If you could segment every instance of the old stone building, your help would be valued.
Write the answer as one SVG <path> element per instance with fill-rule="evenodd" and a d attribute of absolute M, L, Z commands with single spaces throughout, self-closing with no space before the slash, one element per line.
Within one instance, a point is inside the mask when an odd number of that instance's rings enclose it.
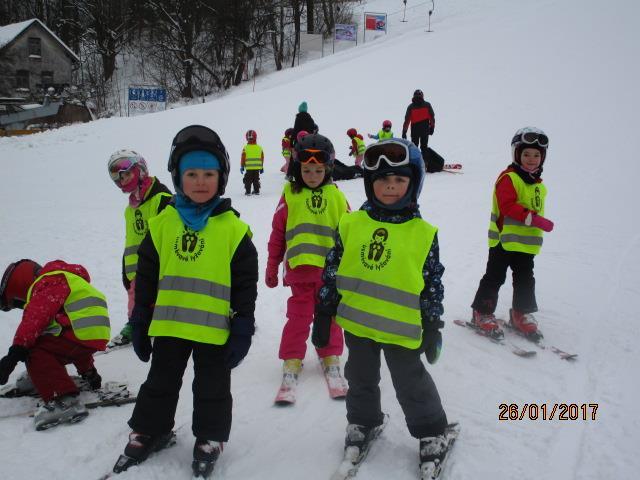
<path fill-rule="evenodd" d="M 26 21 L 0 27 L 0 96 L 13 96 L 37 98 L 43 95 L 48 88 L 53 87 L 58 93 L 63 88 L 72 84 L 73 72 L 79 62 L 77 55 L 37 18 Z"/>

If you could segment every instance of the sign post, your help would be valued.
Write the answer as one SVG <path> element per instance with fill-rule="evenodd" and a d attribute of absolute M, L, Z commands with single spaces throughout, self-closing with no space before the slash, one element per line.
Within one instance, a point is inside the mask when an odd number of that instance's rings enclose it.
<path fill-rule="evenodd" d="M 166 110 L 166 88 L 156 85 L 130 85 L 128 89 L 127 116 L 132 116 Z"/>
<path fill-rule="evenodd" d="M 365 12 L 364 17 L 365 24 L 363 36 L 363 42 L 366 42 L 366 30 L 383 31 L 387 34 L 387 14 L 383 13 Z"/>
<path fill-rule="evenodd" d="M 338 40 L 355 41 L 357 47 L 357 24 L 335 24 L 335 28 L 333 42 L 333 53 L 335 53 L 335 41 Z"/>

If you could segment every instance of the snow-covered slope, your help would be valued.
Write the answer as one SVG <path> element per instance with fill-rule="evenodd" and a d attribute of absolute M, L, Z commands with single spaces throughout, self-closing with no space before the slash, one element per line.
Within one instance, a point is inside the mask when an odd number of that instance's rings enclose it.
<path fill-rule="evenodd" d="M 213 102 L 141 117 L 108 119 L 28 137 L 0 139 L 0 266 L 26 256 L 42 261 L 59 258 L 84 264 L 108 299 L 114 332 L 125 323 L 126 297 L 120 283 L 120 257 L 124 232 L 121 218 L 126 198 L 113 186 L 106 173 L 106 159 L 116 148 L 133 148 L 146 156 L 152 172 L 170 185 L 166 162 L 172 136 L 187 124 L 202 123 L 218 131 L 234 159 L 228 194 L 251 227 L 264 271 L 271 217 L 282 187 L 280 140 L 303 99 L 323 133 L 332 139 L 342 160 L 347 159 L 347 128 L 375 133 L 383 119 L 391 118 L 397 135 L 413 90 L 420 87 L 436 109 L 437 127 L 431 145 L 451 162 L 464 163 L 464 175 L 440 174 L 428 176 L 421 199 L 423 216 L 440 228 L 441 256 L 446 268 L 444 351 L 437 365 L 428 367 L 437 384 L 450 420 L 460 421 L 463 430 L 447 472 L 450 479 L 568 479 L 634 478 L 640 464 L 637 454 L 640 426 L 637 408 L 640 328 L 636 318 L 640 305 L 640 237 L 632 204 L 638 169 L 636 153 L 640 43 L 636 23 L 640 10 L 636 0 L 618 0 L 607 5 L 594 0 L 454 0 L 438 2 L 431 33 L 426 33 L 426 2 L 408 2 L 408 23 L 400 24 L 401 14 L 390 17 L 390 35 L 353 49 L 257 80 L 255 94 L 248 84 Z M 522 359 L 452 324 L 453 318 L 465 318 L 486 262 L 486 236 L 492 181 L 510 159 L 509 142 L 516 128 L 533 124 L 546 130 L 551 140 L 544 176 L 549 189 L 547 214 L 556 224 L 536 262 L 539 321 L 549 343 L 580 353 L 577 363 L 564 362 L 542 350 L 535 359 Z M 288 289 L 268 290 L 261 281 L 256 316 L 259 328 L 246 361 L 233 372 L 234 416 L 232 436 L 218 465 L 218 478 L 257 479 L 327 479 L 340 458 L 346 420 L 344 404 L 330 400 L 316 360 L 308 354 L 295 407 L 285 410 L 272 407 L 281 367 L 277 354 Z M 109 471 L 126 442 L 131 406 L 93 411 L 84 422 L 39 433 L 25 417 L 0 419 L 0 460 L 3 479 L 91 479 Z M 359 474 L 362 479 L 417 478 L 417 442 L 409 436 L 386 369 L 382 372 L 383 407 L 392 421 Z M 123 479 L 189 478 L 192 445 L 190 373 L 186 374 L 177 413 L 178 445 L 119 477 Z M 599 404 L 595 421 L 498 421 L 499 404 Z M 238 162 L 246 129 L 255 129 L 267 154 L 261 197 L 244 197 Z M 96 358 L 104 380 L 127 380 L 137 389 L 149 370 L 127 349 Z M 17 311 L 2 315 L 0 353 L 7 350 L 20 317 Z M 362 203 L 365 194 L 359 180 L 339 183 L 354 208 Z M 401 11 L 401 2 L 380 0 L 363 5 L 363 11 Z M 510 304 L 511 285 L 504 286 L 498 312 L 505 315 Z M 0 400 L 3 413 L 23 409 L 21 400 Z"/>

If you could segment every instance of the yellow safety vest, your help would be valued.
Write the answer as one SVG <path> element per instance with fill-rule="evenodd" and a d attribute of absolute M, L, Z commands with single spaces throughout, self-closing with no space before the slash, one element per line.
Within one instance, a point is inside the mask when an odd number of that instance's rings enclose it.
<path fill-rule="evenodd" d="M 341 218 L 347 211 L 347 201 L 343 193 L 333 184 L 325 185 L 316 189 L 303 188 L 301 192 L 294 194 L 291 189 L 291 185 L 288 181 L 284 188 L 284 195 L 288 210 L 285 235 L 286 243 L 286 259 L 290 268 L 294 268 L 300 265 L 309 265 L 324 267 L 326 255 L 335 243 L 335 231 Z"/>
<path fill-rule="evenodd" d="M 282 156 L 288 159 L 289 158 L 291 157 L 291 147 L 287 148 L 283 147 L 282 152 Z M 282 142 L 283 144 L 285 140 L 289 140 L 290 141 L 286 136 L 282 138 Z"/>
<path fill-rule="evenodd" d="M 378 140 L 381 140 L 393 138 L 393 133 L 392 131 L 388 131 L 388 132 L 383 129 L 381 129 L 378 133 Z"/>
<path fill-rule="evenodd" d="M 497 221 L 500 215 L 496 193 L 496 187 L 494 186 L 491 215 L 488 236 L 489 247 L 495 247 L 499 242 L 505 250 L 533 254 L 539 254 L 543 241 L 543 229 L 527 225 L 510 217 L 504 216 L 502 232 L 498 230 Z M 544 215 L 544 207 L 547 190 L 543 183 L 527 184 L 514 172 L 505 173 L 511 180 L 517 195 L 517 203 L 537 214 Z M 496 185 L 503 179 L 504 175 L 497 180 Z"/>
<path fill-rule="evenodd" d="M 244 148 L 245 158 L 245 162 L 244 166 L 247 171 L 252 170 L 259 170 L 263 169 L 263 163 L 262 154 L 263 150 L 262 147 L 256 144 L 247 144 Z"/>
<path fill-rule="evenodd" d="M 231 261 L 238 246 L 245 235 L 250 232 L 248 225 L 237 218 L 231 210 L 210 218 L 207 224 L 201 231 L 194 231 L 183 224 L 176 209 L 171 204 L 149 222 L 149 231 L 160 260 L 158 292 L 149 332 L 149 336 L 170 336 L 210 344 L 222 345 L 226 343 L 229 335 L 231 275 Z"/>
<path fill-rule="evenodd" d="M 411 349 L 418 349 L 422 343 L 422 319 L 420 305 L 420 295 L 425 287 L 422 270 L 438 228 L 417 217 L 404 223 L 394 224 L 372 220 L 365 211 L 358 211 L 344 216 L 340 221 L 339 230 L 344 250 L 337 274 L 336 283 L 341 299 L 337 310 L 336 321 L 345 330 L 357 336 L 371 339 L 377 342 L 402 346 Z"/>
<path fill-rule="evenodd" d="M 357 156 L 364 154 L 365 149 L 366 151 L 366 146 L 363 140 L 356 136 L 354 136 L 353 139 L 356 143 L 357 151 L 353 153 Z"/>
<path fill-rule="evenodd" d="M 63 306 L 64 310 L 70 321 L 75 336 L 80 340 L 110 340 L 110 324 L 106 300 L 105 296 L 92 285 L 80 276 L 63 270 L 57 270 L 43 274 L 35 280 L 28 290 L 25 309 L 31 298 L 33 288 L 43 277 L 61 274 L 65 276 L 70 292 Z M 61 335 L 63 327 L 53 318 L 43 334 Z"/>
<path fill-rule="evenodd" d="M 125 226 L 126 230 L 124 256 L 124 261 L 125 275 L 130 282 L 135 278 L 137 268 L 138 256 L 137 251 L 148 230 L 148 220 L 158 214 L 159 205 L 163 198 L 172 197 L 169 193 L 161 192 L 146 200 L 138 208 L 133 208 L 128 205 L 125 209 Z M 153 183 L 149 190 L 150 192 L 153 187 Z M 156 179 L 152 180 L 155 184 Z"/>

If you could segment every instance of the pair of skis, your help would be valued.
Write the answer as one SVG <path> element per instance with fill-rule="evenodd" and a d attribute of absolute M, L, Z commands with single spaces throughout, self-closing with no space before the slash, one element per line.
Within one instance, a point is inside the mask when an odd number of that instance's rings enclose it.
<path fill-rule="evenodd" d="M 493 343 L 499 344 L 510 348 L 511 352 L 520 357 L 529 358 L 536 356 L 537 352 L 534 350 L 529 350 L 521 348 L 508 339 L 502 338 L 497 339 L 489 336 L 471 322 L 458 319 L 454 319 L 454 324 L 470 329 L 479 335 L 489 339 Z M 510 323 L 503 320 L 498 320 L 498 322 L 503 328 L 503 330 L 507 331 L 527 340 L 535 345 L 542 350 L 547 350 L 541 336 L 537 337 L 530 337 L 525 335 L 518 330 L 513 328 Z M 551 346 L 549 350 L 563 360 L 572 361 L 577 360 L 578 354 L 574 353 L 569 353 L 555 346 Z"/>
<path fill-rule="evenodd" d="M 329 395 L 333 399 L 339 400 L 345 398 L 348 390 L 347 385 L 339 370 L 339 367 L 330 367 L 326 368 L 320 363 L 327 386 Z M 285 373 L 281 384 L 275 398 L 274 403 L 277 406 L 290 406 L 296 403 L 297 394 L 297 388 L 298 380 L 297 375 L 290 373 Z"/>
<path fill-rule="evenodd" d="M 345 447 L 343 459 L 337 469 L 332 475 L 330 480 L 346 480 L 354 478 L 357 474 L 360 467 L 368 455 L 372 445 L 380 436 L 388 423 L 389 415 L 385 415 L 383 422 L 380 426 L 374 427 L 373 431 L 370 433 L 368 441 L 360 448 L 353 446 Z M 446 444 L 444 453 L 444 457 L 441 461 L 437 460 L 433 461 L 426 461 L 419 464 L 420 474 L 420 480 L 436 480 L 440 478 L 445 467 L 453 446 L 460 433 L 460 427 L 458 423 L 451 423 L 446 428 L 444 434 Z"/>

